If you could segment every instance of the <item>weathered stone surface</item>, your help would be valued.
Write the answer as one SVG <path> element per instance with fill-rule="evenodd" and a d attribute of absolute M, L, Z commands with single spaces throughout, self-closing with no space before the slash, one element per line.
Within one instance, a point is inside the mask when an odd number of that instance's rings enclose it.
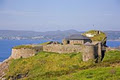
<path fill-rule="evenodd" d="M 37 52 L 33 49 L 26 49 L 22 48 L 24 49 L 12 49 L 12 53 L 11 58 L 17 59 L 20 58 L 26 58 L 32 56 L 34 56 L 36 53 Z"/>
<path fill-rule="evenodd" d="M 87 61 L 91 59 L 95 59 L 99 58 L 101 60 L 103 59 L 104 55 L 106 49 L 103 47 L 106 47 L 106 39 L 107 39 L 105 34 L 104 33 L 100 31 L 96 31 L 92 30 L 93 31 L 90 31 L 84 34 L 85 35 L 87 34 L 90 38 L 85 37 L 85 36 L 77 35 L 77 36 L 75 35 L 69 38 L 65 39 L 63 39 L 63 43 L 61 44 L 57 42 L 53 42 L 53 41 L 45 43 L 46 44 L 42 44 L 42 46 L 38 45 L 34 45 L 20 46 L 17 47 L 12 49 L 12 53 L 11 58 L 17 59 L 20 58 L 27 58 L 31 56 L 34 56 L 37 52 L 44 51 L 50 52 L 65 53 L 71 53 L 75 52 L 77 53 L 82 52 L 83 54 L 82 53 L 83 59 L 83 61 Z M 98 37 L 99 35 L 100 37 L 100 38 Z M 91 40 L 92 38 L 93 42 Z"/>
<path fill-rule="evenodd" d="M 47 46 L 43 46 L 43 51 L 51 52 L 64 53 L 68 53 L 77 52 L 81 52 L 82 51 L 82 47 L 79 45 L 45 45 Z"/>
<path fill-rule="evenodd" d="M 83 61 L 85 61 L 97 59 L 97 56 L 98 54 L 96 46 L 92 45 L 87 45 L 87 47 L 86 45 L 84 49 L 83 47 L 83 51 L 82 54 L 83 52 L 82 57 Z"/>
<path fill-rule="evenodd" d="M 7 74 L 4 72 L 8 71 L 9 63 L 9 59 L 6 60 L 0 64 L 0 80 L 7 80 L 3 77 Z"/>
<path fill-rule="evenodd" d="M 91 59 L 96 59 L 96 58 L 98 54 L 98 47 L 93 45 L 45 45 L 47 46 L 43 46 L 43 51 L 51 52 L 64 53 L 71 53 L 76 52 L 77 53 L 82 52 L 83 60 L 83 61 L 87 61 Z"/>
<path fill-rule="evenodd" d="M 12 52 L 12 53 L 10 57 L 14 59 L 23 58 L 27 58 L 31 56 L 33 56 L 38 52 L 43 51 L 43 47 L 41 46 L 37 46 L 39 47 L 30 48 L 32 49 L 26 48 L 14 49 L 13 47 Z"/>

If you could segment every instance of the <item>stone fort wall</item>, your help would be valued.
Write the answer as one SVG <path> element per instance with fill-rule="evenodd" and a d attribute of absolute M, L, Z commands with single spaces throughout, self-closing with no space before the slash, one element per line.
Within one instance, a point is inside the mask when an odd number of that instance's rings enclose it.
<path fill-rule="evenodd" d="M 50 45 L 43 46 L 43 51 L 50 52 L 64 53 L 71 53 L 76 52 L 77 53 L 82 52 L 83 61 L 88 61 L 90 59 L 95 59 L 96 56 L 97 58 L 98 53 L 97 48 L 98 50 L 97 46 L 91 45 L 71 45 L 67 44 L 69 45 L 65 45 L 55 44 L 57 45 L 52 44 Z"/>
<path fill-rule="evenodd" d="M 37 53 L 41 51 L 43 51 L 43 46 L 38 46 L 40 47 L 36 47 L 29 49 L 30 48 L 26 48 L 14 49 L 13 47 L 12 52 L 12 53 L 10 57 L 11 58 L 16 59 L 23 58 L 27 58 L 31 56 L 33 56 Z"/>
<path fill-rule="evenodd" d="M 41 51 L 51 52 L 62 53 L 60 54 L 65 53 L 73 53 L 73 52 L 77 53 L 81 52 L 83 61 L 87 61 L 91 59 L 96 59 L 97 56 L 98 58 L 98 54 L 99 50 L 98 52 L 98 46 L 92 45 L 73 45 L 67 44 L 69 45 L 54 44 L 48 44 L 50 45 L 38 46 L 31 49 L 27 48 L 15 49 L 13 47 L 12 51 L 11 58 L 15 59 L 22 58 L 27 58 L 31 56 L 33 56 L 37 53 Z"/>

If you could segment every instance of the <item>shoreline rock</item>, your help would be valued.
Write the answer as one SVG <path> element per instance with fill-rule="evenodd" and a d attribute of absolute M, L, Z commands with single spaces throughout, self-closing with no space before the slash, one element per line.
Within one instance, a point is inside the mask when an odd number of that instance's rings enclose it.
<path fill-rule="evenodd" d="M 0 62 L 0 80 L 5 80 L 4 77 L 6 75 L 5 71 L 8 71 L 9 63 L 10 58 L 11 59 L 9 56 L 9 58 L 5 60 L 2 62 Z"/>

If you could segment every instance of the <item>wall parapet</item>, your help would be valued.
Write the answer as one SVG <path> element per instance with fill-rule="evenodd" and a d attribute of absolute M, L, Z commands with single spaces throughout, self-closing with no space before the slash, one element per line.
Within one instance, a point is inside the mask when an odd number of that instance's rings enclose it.
<path fill-rule="evenodd" d="M 43 51 L 43 46 L 37 46 L 33 48 L 20 48 L 16 49 L 14 48 L 12 49 L 12 53 L 10 57 L 11 58 L 15 59 L 22 58 L 27 58 L 31 56 L 33 56 L 37 53 L 41 51 Z"/>
<path fill-rule="evenodd" d="M 51 45 L 53 44 L 49 45 L 43 46 L 43 51 L 51 52 L 64 53 L 71 53 L 76 52 L 77 53 L 81 52 L 83 57 L 83 61 L 88 61 L 90 59 L 95 59 L 98 53 L 96 53 L 98 52 L 94 50 L 96 50 L 96 46 L 92 45 L 68 45 L 70 44 L 66 45 L 62 45 L 58 44 L 59 45 Z"/>
<path fill-rule="evenodd" d="M 101 50 L 98 45 L 87 44 L 83 45 L 73 45 L 69 44 L 65 45 L 57 44 L 51 44 L 47 45 L 39 46 L 34 46 L 34 48 L 29 48 L 31 49 L 27 48 L 22 48 L 14 49 L 13 47 L 12 52 L 11 58 L 15 59 L 22 58 L 27 58 L 31 56 L 33 56 L 37 53 L 41 51 L 52 52 L 61 53 L 59 54 L 68 53 L 77 53 L 81 52 L 83 61 L 87 61 L 91 59 L 97 59 L 98 58 L 101 51 L 99 50 Z"/>

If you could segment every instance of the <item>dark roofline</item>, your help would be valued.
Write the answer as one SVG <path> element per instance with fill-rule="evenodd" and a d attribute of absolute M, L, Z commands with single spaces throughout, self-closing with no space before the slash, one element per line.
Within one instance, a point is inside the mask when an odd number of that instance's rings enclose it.
<path fill-rule="evenodd" d="M 91 40 L 91 39 L 87 37 L 80 34 L 73 34 L 75 35 L 70 35 L 70 36 L 65 38 L 65 40 Z"/>
<path fill-rule="evenodd" d="M 90 39 L 71 39 L 65 38 L 65 40 L 92 40 Z"/>

